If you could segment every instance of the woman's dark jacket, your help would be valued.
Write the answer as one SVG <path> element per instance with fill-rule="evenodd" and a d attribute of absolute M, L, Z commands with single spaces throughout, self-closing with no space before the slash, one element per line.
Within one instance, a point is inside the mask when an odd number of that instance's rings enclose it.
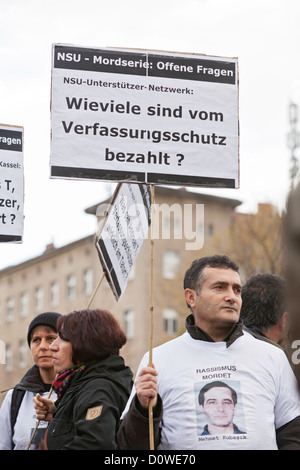
<path fill-rule="evenodd" d="M 116 435 L 121 414 L 127 402 L 132 386 L 132 371 L 124 365 L 123 358 L 119 356 L 111 356 L 103 360 L 88 364 L 84 370 L 73 373 L 54 414 L 53 419 L 49 424 L 45 441 L 45 448 L 51 450 L 98 450 L 117 449 Z"/>

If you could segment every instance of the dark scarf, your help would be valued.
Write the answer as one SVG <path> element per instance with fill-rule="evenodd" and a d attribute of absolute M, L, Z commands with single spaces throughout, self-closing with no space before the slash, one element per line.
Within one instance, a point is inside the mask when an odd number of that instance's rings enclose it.
<path fill-rule="evenodd" d="M 84 370 L 87 364 L 83 363 L 80 364 L 75 366 L 67 369 L 62 372 L 58 375 L 56 377 L 52 384 L 52 389 L 56 392 L 57 396 L 57 401 L 54 403 L 56 407 L 58 403 L 61 399 L 70 381 L 71 376 L 75 373 Z"/>

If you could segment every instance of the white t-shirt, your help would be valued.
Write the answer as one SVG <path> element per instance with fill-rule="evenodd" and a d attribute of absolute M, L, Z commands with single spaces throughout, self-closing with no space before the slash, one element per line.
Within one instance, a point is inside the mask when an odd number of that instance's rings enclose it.
<path fill-rule="evenodd" d="M 284 352 L 279 348 L 257 339 L 246 332 L 228 347 L 225 342 L 208 342 L 194 339 L 187 333 L 154 349 L 153 354 L 153 362 L 158 372 L 158 390 L 163 402 L 163 412 L 161 442 L 158 449 L 175 450 L 252 449 L 277 449 L 275 430 L 300 415 L 300 403 L 296 380 Z M 204 431 L 209 419 L 206 409 L 199 405 L 198 396 L 203 386 L 216 381 L 220 381 L 231 387 L 236 392 L 237 402 L 234 408 L 233 422 L 238 430 L 229 434 L 220 432 L 210 434 Z M 138 370 L 148 364 L 148 352 L 142 360 Z M 125 415 L 135 391 L 134 388 L 124 413 Z"/>
<path fill-rule="evenodd" d="M 24 395 L 23 399 L 21 403 L 14 428 L 13 441 L 15 445 L 14 450 L 26 450 L 30 440 L 32 433 L 36 426 L 37 422 L 35 412 L 33 399 L 36 395 L 36 393 L 27 391 Z M 12 389 L 8 391 L 0 409 L 0 450 L 12 450 L 12 437 L 10 416 L 12 394 L 13 390 Z M 30 450 L 35 450 L 40 445 L 43 440 L 46 429 L 48 425 L 48 422 L 40 421 L 30 448 Z M 49 396 L 49 392 L 41 393 L 41 396 L 46 398 Z M 54 402 L 57 395 L 53 391 L 51 398 Z"/>

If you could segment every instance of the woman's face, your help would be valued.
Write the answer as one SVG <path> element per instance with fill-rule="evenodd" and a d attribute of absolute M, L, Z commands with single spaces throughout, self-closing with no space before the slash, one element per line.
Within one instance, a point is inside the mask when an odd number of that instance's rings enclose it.
<path fill-rule="evenodd" d="M 50 347 L 53 342 L 57 337 L 57 334 L 54 329 L 43 325 L 36 327 L 33 331 L 31 336 L 30 347 L 33 359 L 35 363 L 39 368 L 48 370 L 53 368 L 52 357 L 52 353 Z"/>
<path fill-rule="evenodd" d="M 63 340 L 59 335 L 56 340 L 51 344 L 50 349 L 53 354 L 52 356 L 53 366 L 56 373 L 60 373 L 65 370 L 76 365 L 72 361 L 72 346 L 70 341 Z"/>

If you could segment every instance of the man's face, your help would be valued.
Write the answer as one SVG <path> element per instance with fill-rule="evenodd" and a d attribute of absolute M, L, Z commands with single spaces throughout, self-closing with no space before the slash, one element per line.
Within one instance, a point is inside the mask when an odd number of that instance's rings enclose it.
<path fill-rule="evenodd" d="M 225 431 L 224 428 L 225 428 L 232 424 L 235 410 L 235 405 L 233 401 L 232 394 L 230 389 L 226 387 L 213 387 L 204 394 L 204 399 L 203 410 L 206 415 L 208 422 L 208 427 L 211 431 L 210 425 L 213 426 L 214 433 L 218 433 L 218 431 L 221 433 Z"/>
<path fill-rule="evenodd" d="M 239 274 L 235 271 L 230 269 L 206 267 L 202 271 L 203 281 L 199 293 L 191 289 L 186 289 L 185 294 L 186 299 L 192 310 L 195 318 L 195 324 L 201 328 L 213 337 L 216 331 L 230 329 L 239 319 L 240 311 L 242 302 L 241 295 L 241 283 Z"/>

